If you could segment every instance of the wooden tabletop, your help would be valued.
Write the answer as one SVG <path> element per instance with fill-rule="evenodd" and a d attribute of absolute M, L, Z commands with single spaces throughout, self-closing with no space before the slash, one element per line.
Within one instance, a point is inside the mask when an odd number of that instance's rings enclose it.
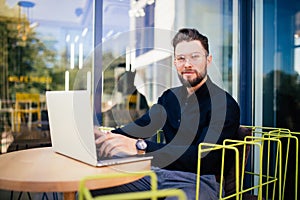
<path fill-rule="evenodd" d="M 50 146 L 45 148 L 38 148 L 12 152 L 6 154 L 0 155 L 0 189 L 8 190 L 32 192 L 74 192 L 78 190 L 79 186 L 79 181 L 84 177 L 92 175 L 122 172 L 126 173 L 150 170 L 151 160 L 134 162 L 106 167 L 94 167 L 67 157 L 54 152 Z M 110 187 L 120 185 L 131 182 L 141 177 L 129 177 L 113 179 L 104 179 L 93 183 L 88 186 L 91 189 Z"/>

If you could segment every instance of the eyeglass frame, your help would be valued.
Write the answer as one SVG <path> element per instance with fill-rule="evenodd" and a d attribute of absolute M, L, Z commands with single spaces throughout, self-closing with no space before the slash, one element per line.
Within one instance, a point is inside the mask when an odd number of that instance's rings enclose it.
<path fill-rule="evenodd" d="M 204 54 L 201 52 L 193 52 L 193 53 L 186 55 L 181 55 L 174 56 L 175 62 L 179 65 L 183 65 L 187 63 L 187 59 L 190 64 L 197 64 L 201 62 L 202 62 L 205 57 L 207 58 L 208 56 L 208 54 Z M 194 54 L 198 54 L 200 55 L 198 59 L 195 60 L 195 57 L 193 61 L 192 55 L 193 57 L 193 55 Z M 177 58 L 181 56 L 181 57 L 184 60 L 179 60 L 179 58 Z M 188 56 L 189 58 L 186 57 Z"/>

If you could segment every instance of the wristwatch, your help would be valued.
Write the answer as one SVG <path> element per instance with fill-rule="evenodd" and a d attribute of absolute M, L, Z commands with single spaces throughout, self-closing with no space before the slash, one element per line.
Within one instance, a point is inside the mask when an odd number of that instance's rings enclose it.
<path fill-rule="evenodd" d="M 142 139 L 138 139 L 136 143 L 136 147 L 138 155 L 146 154 L 145 153 L 147 148 L 147 143 Z"/>

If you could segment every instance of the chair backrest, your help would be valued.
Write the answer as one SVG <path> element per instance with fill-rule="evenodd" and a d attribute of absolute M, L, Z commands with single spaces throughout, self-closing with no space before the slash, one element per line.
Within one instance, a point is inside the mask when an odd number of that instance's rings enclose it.
<path fill-rule="evenodd" d="M 225 178 L 225 192 L 226 196 L 236 193 L 236 187 L 235 164 L 233 161 L 232 165 L 224 178 Z M 240 145 L 236 148 L 238 148 L 239 154 L 239 164 L 240 170 L 239 168 L 240 175 L 238 176 L 241 176 L 241 168 L 244 161 L 246 166 L 246 164 L 249 156 L 250 149 L 250 145 L 246 145 L 246 149 L 245 155 L 244 153 L 243 151 L 244 151 L 243 145 Z M 244 127 L 240 126 L 237 132 L 236 139 L 239 140 L 245 140 L 243 139 L 247 136 L 251 136 L 252 134 L 252 130 L 253 129 Z M 245 156 L 245 158 L 243 158 L 243 156 L 244 154 Z"/>
<path fill-rule="evenodd" d="M 22 109 L 22 105 L 20 104 L 28 104 L 28 108 L 38 108 L 39 110 L 40 104 L 40 96 L 39 94 L 23 93 L 16 93 L 16 108 L 18 109 Z"/>
<path fill-rule="evenodd" d="M 22 117 L 24 120 L 24 115 L 27 114 L 29 115 L 27 125 L 28 123 L 28 128 L 31 129 L 31 125 L 32 121 L 36 121 L 36 120 L 33 120 L 32 115 L 32 114 L 36 114 L 37 115 L 37 121 L 39 121 L 40 123 L 41 119 L 41 115 L 40 100 L 40 96 L 39 94 L 29 93 L 16 93 L 15 109 L 14 110 L 15 114 L 14 119 L 17 123 L 15 124 L 16 128 L 15 130 L 18 132 L 20 132 Z"/>

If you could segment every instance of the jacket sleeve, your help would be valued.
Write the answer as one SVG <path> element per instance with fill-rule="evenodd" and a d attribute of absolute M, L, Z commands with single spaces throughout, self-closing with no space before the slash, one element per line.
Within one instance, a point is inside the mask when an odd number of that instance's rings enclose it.
<path fill-rule="evenodd" d="M 164 109 L 161 105 L 157 104 L 154 104 L 144 115 L 133 122 L 132 122 L 122 127 L 114 130 L 111 132 L 120 134 L 133 138 L 141 138 L 146 139 L 151 137 L 156 134 L 157 131 L 162 128 L 165 122 L 166 118 L 166 113 Z"/>

